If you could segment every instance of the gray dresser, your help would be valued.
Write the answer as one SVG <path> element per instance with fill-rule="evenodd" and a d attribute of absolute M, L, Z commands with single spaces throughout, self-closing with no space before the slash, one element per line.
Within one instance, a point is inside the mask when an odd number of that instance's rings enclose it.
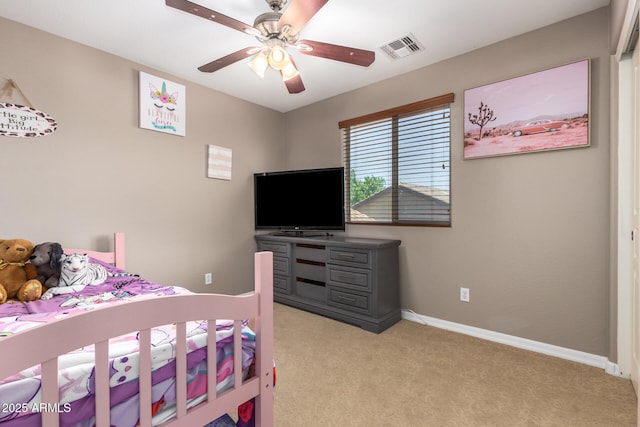
<path fill-rule="evenodd" d="M 375 333 L 381 332 L 400 320 L 398 261 L 399 240 L 370 239 L 341 236 L 302 237 L 263 234 L 255 237 L 259 251 L 271 251 L 274 256 L 274 301 L 353 324 Z"/>

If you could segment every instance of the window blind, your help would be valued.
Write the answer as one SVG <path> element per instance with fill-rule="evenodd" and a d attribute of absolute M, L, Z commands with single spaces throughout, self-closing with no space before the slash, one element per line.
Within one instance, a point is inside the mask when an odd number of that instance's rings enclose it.
<path fill-rule="evenodd" d="M 431 226 L 450 226 L 450 104 L 453 100 L 453 93 L 438 97 L 340 122 L 343 141 L 343 161 L 345 168 L 345 194 L 347 210 L 346 214 L 347 222 L 356 223 Z"/>

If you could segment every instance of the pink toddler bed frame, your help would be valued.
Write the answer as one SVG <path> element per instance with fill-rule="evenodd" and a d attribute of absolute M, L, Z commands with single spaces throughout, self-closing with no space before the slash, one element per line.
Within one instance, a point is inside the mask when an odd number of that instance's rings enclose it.
<path fill-rule="evenodd" d="M 178 295 L 136 301 L 103 307 L 22 332 L 0 339 L 0 379 L 41 363 L 42 402 L 55 408 L 58 403 L 58 357 L 81 347 L 95 344 L 96 427 L 110 427 L 109 377 L 108 354 L 109 339 L 133 332 L 139 332 L 140 358 L 140 425 L 144 427 L 152 425 L 150 332 L 153 327 L 175 323 L 177 339 L 176 358 L 176 378 L 177 410 L 176 417 L 161 425 L 190 427 L 203 426 L 226 413 L 235 411 L 239 405 L 255 397 L 256 426 L 261 427 L 273 427 L 273 269 L 272 252 L 258 252 L 254 256 L 255 274 L 253 293 L 236 296 L 209 294 Z M 208 393 L 207 401 L 187 410 L 186 383 L 186 321 L 208 319 L 214 327 L 217 319 L 234 320 L 234 387 L 220 394 Z M 242 381 L 241 321 L 255 318 L 256 350 L 256 363 L 255 376 Z M 80 249 L 65 249 L 65 253 L 81 252 L 124 269 L 124 233 L 114 233 L 114 252 L 102 252 Z M 59 427 L 58 412 L 42 412 L 43 427 Z M 208 390 L 216 390 L 216 374 L 208 375 Z M 214 357 L 207 360 L 208 373 L 216 373 L 216 361 Z M 215 348 L 215 334 L 208 334 L 208 348 Z M 74 335 L 63 333 L 73 329 Z"/>

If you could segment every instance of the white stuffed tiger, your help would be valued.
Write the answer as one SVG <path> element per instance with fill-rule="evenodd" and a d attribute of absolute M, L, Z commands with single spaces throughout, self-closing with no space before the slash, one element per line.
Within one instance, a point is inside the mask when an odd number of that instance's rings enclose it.
<path fill-rule="evenodd" d="M 67 287 L 77 285 L 98 285 L 104 283 L 108 276 L 106 268 L 102 265 L 90 263 L 88 255 L 75 253 L 67 255 L 63 254 L 61 258 L 61 274 L 59 287 Z"/>
<path fill-rule="evenodd" d="M 115 274 L 109 273 L 105 267 L 99 264 L 90 263 L 88 255 L 75 253 L 76 254 L 62 254 L 60 259 L 61 263 L 60 279 L 57 287 L 49 288 L 41 297 L 41 299 L 49 299 L 55 295 L 64 294 L 80 291 L 87 285 L 99 285 L 105 282 L 108 277 L 130 275 L 129 273 Z"/>

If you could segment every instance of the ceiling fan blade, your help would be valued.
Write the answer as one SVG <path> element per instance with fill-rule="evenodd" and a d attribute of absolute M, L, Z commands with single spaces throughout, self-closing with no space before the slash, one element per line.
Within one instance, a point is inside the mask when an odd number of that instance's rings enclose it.
<path fill-rule="evenodd" d="M 301 77 L 294 60 L 293 57 L 289 57 L 289 59 L 296 72 L 295 76 L 285 79 L 284 69 L 279 71 L 281 75 L 289 93 L 294 94 L 302 92 L 306 89 L 302 81 Z"/>
<path fill-rule="evenodd" d="M 293 35 L 298 34 L 299 32 L 306 24 L 329 0 L 292 0 L 280 18 L 277 28 L 282 29 L 286 25 L 291 26 L 289 33 Z"/>
<path fill-rule="evenodd" d="M 288 91 L 290 94 L 294 94 L 302 92 L 306 89 L 303 83 L 300 75 L 298 73 L 298 75 L 289 79 L 284 81 Z"/>
<path fill-rule="evenodd" d="M 166 0 L 166 5 L 177 9 L 203 18 L 245 33 L 253 34 L 257 31 L 252 26 L 217 12 L 195 3 L 185 0 Z"/>
<path fill-rule="evenodd" d="M 251 47 L 245 48 L 215 60 L 199 67 L 198 66 L 198 71 L 211 73 L 241 60 L 247 58 L 251 55 L 257 53 L 255 52 L 261 48 Z"/>
<path fill-rule="evenodd" d="M 375 52 L 343 46 L 308 40 L 301 40 L 296 44 L 300 53 L 307 55 L 315 56 L 348 63 L 360 66 L 367 67 L 373 63 L 375 59 Z M 305 47 L 310 47 L 310 50 Z"/>

